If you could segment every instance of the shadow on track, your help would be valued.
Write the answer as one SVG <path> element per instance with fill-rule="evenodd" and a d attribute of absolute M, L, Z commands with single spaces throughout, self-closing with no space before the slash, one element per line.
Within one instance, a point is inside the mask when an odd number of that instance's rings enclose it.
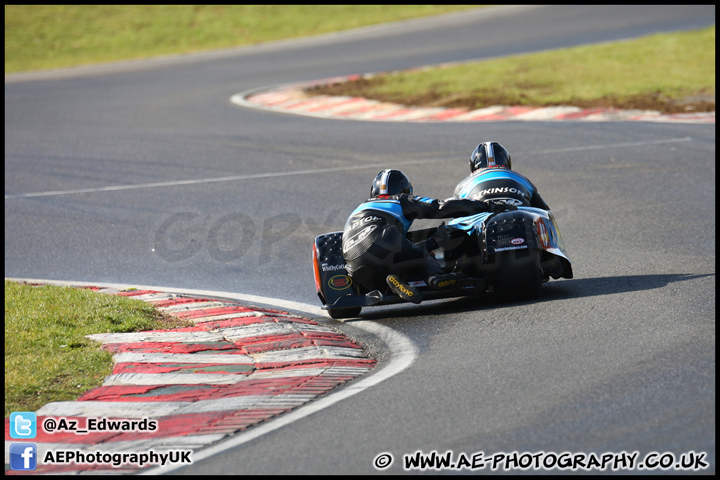
<path fill-rule="evenodd" d="M 454 299 L 431 301 L 420 305 L 404 304 L 399 304 L 391 308 L 386 308 L 375 310 L 371 307 L 365 308 L 357 320 L 374 320 L 412 316 L 441 315 L 477 310 L 505 308 L 525 304 L 623 293 L 655 289 L 664 287 L 672 283 L 713 276 L 714 274 L 679 274 L 619 276 L 553 281 L 543 284 L 540 299 L 533 301 L 500 303 L 491 295 L 477 296 Z M 344 321 L 353 322 L 352 318 Z"/>

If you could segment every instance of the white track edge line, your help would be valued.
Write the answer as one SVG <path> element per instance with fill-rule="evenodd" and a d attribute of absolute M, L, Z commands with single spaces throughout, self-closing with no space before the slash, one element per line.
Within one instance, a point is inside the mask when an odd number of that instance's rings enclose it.
<path fill-rule="evenodd" d="M 264 178 L 274 178 L 299 175 L 322 174 L 359 170 L 373 168 L 384 168 L 386 164 L 371 164 L 359 165 L 321 169 L 311 169 L 287 172 L 272 172 L 257 174 L 222 177 L 172 181 L 129 185 L 120 185 L 68 190 L 9 194 L 5 195 L 5 200 L 50 196 L 105 192 L 126 190 L 201 184 L 223 182 L 250 180 Z M 558 153 L 632 146 L 640 146 L 690 141 L 692 137 L 675 138 L 634 142 L 565 148 L 561 149 L 524 152 L 529 155 L 536 154 Z M 436 159 L 415 159 L 395 163 L 396 166 L 421 164 L 432 162 Z"/>

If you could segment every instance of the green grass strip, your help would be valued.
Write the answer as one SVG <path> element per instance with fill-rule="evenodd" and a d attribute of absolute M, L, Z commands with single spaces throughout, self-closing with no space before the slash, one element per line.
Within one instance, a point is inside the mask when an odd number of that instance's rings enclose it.
<path fill-rule="evenodd" d="M 328 33 L 382 23 L 409 19 L 479 7 L 475 5 L 5 5 L 5 73 L 64 67 L 234 47 Z"/>
<path fill-rule="evenodd" d="M 633 40 L 577 47 L 422 70 L 403 72 L 317 89 L 313 93 L 358 96 L 408 105 L 479 108 L 497 105 L 545 106 L 572 105 L 582 107 L 647 108 L 673 111 L 703 99 L 714 109 L 715 79 L 715 26 L 699 30 L 653 35 Z"/>
<path fill-rule="evenodd" d="M 85 289 L 47 285 L 33 286 L 5 280 L 5 418 L 13 411 L 33 411 L 50 402 L 77 399 L 83 392 L 100 385 L 111 372 L 113 363 L 111 354 L 100 349 L 100 344 L 84 337 L 90 334 L 142 331 L 177 327 L 185 323 L 164 317 L 148 303 L 120 296 L 100 293 Z"/>

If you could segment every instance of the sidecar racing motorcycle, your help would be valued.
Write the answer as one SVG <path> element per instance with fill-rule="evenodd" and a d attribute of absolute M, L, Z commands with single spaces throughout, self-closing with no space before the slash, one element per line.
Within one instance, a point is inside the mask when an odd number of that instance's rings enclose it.
<path fill-rule="evenodd" d="M 434 235 L 440 247 L 430 253 L 435 255 L 445 272 L 461 271 L 466 277 L 449 290 L 432 290 L 422 278 L 407 278 L 408 283 L 421 290 L 424 300 L 491 294 L 501 301 L 530 300 L 539 298 L 542 284 L 550 279 L 573 278 L 572 267 L 553 214 L 549 211 L 531 207 L 520 206 L 507 211 L 480 214 L 454 219 L 435 227 L 410 231 L 407 235 L 412 242 L 419 243 Z M 323 234 L 316 237 L 313 250 L 313 264 L 316 289 L 324 310 L 334 319 L 357 317 L 363 307 L 403 303 L 403 299 L 388 289 L 383 278 L 373 284 L 378 287 L 371 289 L 364 286 L 373 283 L 349 276 L 346 270 L 342 252 L 342 231 Z M 362 271 L 364 277 L 373 272 Z"/>

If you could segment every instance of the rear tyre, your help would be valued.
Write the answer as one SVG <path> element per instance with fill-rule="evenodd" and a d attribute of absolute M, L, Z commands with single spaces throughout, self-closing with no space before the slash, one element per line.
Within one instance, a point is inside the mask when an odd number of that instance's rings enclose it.
<path fill-rule="evenodd" d="M 539 298 L 542 284 L 540 261 L 538 252 L 534 250 L 514 250 L 496 254 L 496 262 L 498 266 L 494 286 L 495 295 L 499 301 L 514 301 L 535 300 Z"/>
<path fill-rule="evenodd" d="M 330 317 L 334 319 L 342 319 L 347 318 L 358 317 L 361 311 L 361 307 L 351 307 L 347 308 L 329 309 L 327 311 Z"/>

